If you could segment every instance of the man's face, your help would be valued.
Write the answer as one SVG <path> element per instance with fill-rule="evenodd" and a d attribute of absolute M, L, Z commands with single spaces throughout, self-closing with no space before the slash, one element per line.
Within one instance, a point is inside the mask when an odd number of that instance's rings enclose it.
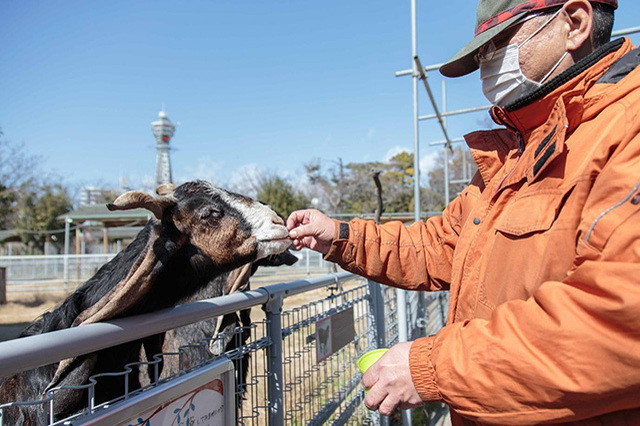
<path fill-rule="evenodd" d="M 563 10 L 541 30 L 519 48 L 519 60 L 522 71 L 526 77 L 534 81 L 541 81 L 549 71 L 556 63 L 566 50 L 565 36 L 568 27 L 565 23 L 565 15 Z M 496 36 L 492 40 L 496 50 L 515 43 L 520 45 L 549 19 L 550 15 L 546 14 L 531 19 L 507 29 Z M 566 57 L 555 71 L 548 77 L 547 81 L 559 74 L 570 66 Z M 487 48 L 488 44 L 480 48 L 481 55 Z"/>

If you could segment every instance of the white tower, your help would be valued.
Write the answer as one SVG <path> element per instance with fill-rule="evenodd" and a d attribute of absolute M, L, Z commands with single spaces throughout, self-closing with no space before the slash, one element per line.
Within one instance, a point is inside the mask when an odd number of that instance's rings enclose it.
<path fill-rule="evenodd" d="M 164 111 L 160 111 L 158 115 L 158 119 L 150 124 L 154 135 L 157 141 L 157 151 L 155 183 L 157 188 L 158 187 L 163 184 L 172 183 L 172 177 L 169 152 L 169 143 L 175 131 L 175 125 L 172 124 Z"/>

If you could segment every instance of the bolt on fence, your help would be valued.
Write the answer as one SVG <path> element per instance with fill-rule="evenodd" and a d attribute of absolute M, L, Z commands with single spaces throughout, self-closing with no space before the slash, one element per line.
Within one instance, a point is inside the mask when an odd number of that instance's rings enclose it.
<path fill-rule="evenodd" d="M 0 425 L 9 424 L 16 411 L 27 406 L 37 415 L 39 425 L 81 424 L 117 408 L 133 398 L 206 368 L 222 359 L 229 359 L 235 363 L 235 416 L 237 425 L 358 425 L 362 424 L 387 425 L 389 420 L 365 409 L 361 375 L 356 364 L 358 357 L 371 349 L 393 345 L 399 340 L 395 290 L 344 272 L 321 277 L 268 286 L 259 289 L 193 303 L 153 313 L 18 339 L 0 343 L 0 377 L 95 351 L 245 309 L 251 309 L 252 323 L 227 332 L 212 336 L 183 346 L 175 352 L 162 354 L 151 361 L 127 365 L 126 371 L 109 373 L 125 376 L 151 371 L 140 389 L 124 391 L 122 396 L 112 401 L 96 402 L 92 396 L 101 379 L 97 374 L 80 388 L 86 392 L 86 407 L 66 418 L 55 418 L 53 414 L 57 395 L 70 387 L 51 388 L 40 401 L 11 401 L 0 404 Z M 411 337 L 418 337 L 433 334 L 445 324 L 448 299 L 447 293 L 433 293 L 424 298 L 421 311 L 408 305 Z M 333 349 L 325 349 L 321 330 L 335 322 L 333 333 L 344 338 Z M 246 336 L 245 344 L 231 351 L 224 352 L 225 343 L 232 339 L 240 340 Z M 242 373 L 242 362 L 250 363 L 245 377 Z M 161 361 L 165 365 L 162 374 L 157 367 Z M 330 341 L 335 344 L 339 337 L 332 337 Z M 432 412 L 433 418 L 442 412 Z"/>

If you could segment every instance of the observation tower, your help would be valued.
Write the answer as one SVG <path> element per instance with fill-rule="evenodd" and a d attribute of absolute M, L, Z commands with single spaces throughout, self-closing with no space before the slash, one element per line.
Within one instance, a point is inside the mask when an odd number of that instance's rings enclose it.
<path fill-rule="evenodd" d="M 156 188 L 164 184 L 172 183 L 172 176 L 169 151 L 169 143 L 175 131 L 175 125 L 171 123 L 164 111 L 160 111 L 157 120 L 151 123 L 152 131 L 157 142 L 157 152 L 156 165 L 155 182 Z"/>

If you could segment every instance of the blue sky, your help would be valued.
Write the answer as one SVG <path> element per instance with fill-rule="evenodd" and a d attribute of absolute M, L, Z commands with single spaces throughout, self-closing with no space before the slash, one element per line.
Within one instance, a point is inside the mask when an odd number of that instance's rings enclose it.
<path fill-rule="evenodd" d="M 24 142 L 30 153 L 42 155 L 44 171 L 57 173 L 68 183 L 117 185 L 120 176 L 127 176 L 135 187 L 152 178 L 155 166 L 155 144 L 149 127 L 163 105 L 171 121 L 180 122 L 172 142 L 172 164 L 175 182 L 204 177 L 226 187 L 241 178 L 245 172 L 256 168 L 291 176 L 302 173 L 304 163 L 314 158 L 330 161 L 340 157 L 346 162 L 384 160 L 392 152 L 413 146 L 411 77 L 395 78 L 395 71 L 411 68 L 410 0 L 249 1 L 245 2 L 219 1 L 16 1 L 2 0 L 0 4 L 0 127 L 9 141 Z M 418 1 L 418 51 L 424 65 L 444 62 L 471 38 L 475 21 L 475 0 L 450 0 L 446 2 L 423 0 Z M 476 72 L 468 77 L 447 81 L 448 110 L 485 104 Z M 452 138 L 487 125 L 486 111 L 448 120 Z M 621 0 L 614 29 L 640 26 L 640 2 Z M 428 142 L 443 139 L 435 122 L 421 123 L 421 155 L 426 165 L 435 152 Z M 441 77 L 435 72 L 428 75 L 437 98 L 441 98 Z M 432 113 L 423 89 L 420 93 L 421 114 Z M 639 34 L 631 38 L 640 43 Z"/>

